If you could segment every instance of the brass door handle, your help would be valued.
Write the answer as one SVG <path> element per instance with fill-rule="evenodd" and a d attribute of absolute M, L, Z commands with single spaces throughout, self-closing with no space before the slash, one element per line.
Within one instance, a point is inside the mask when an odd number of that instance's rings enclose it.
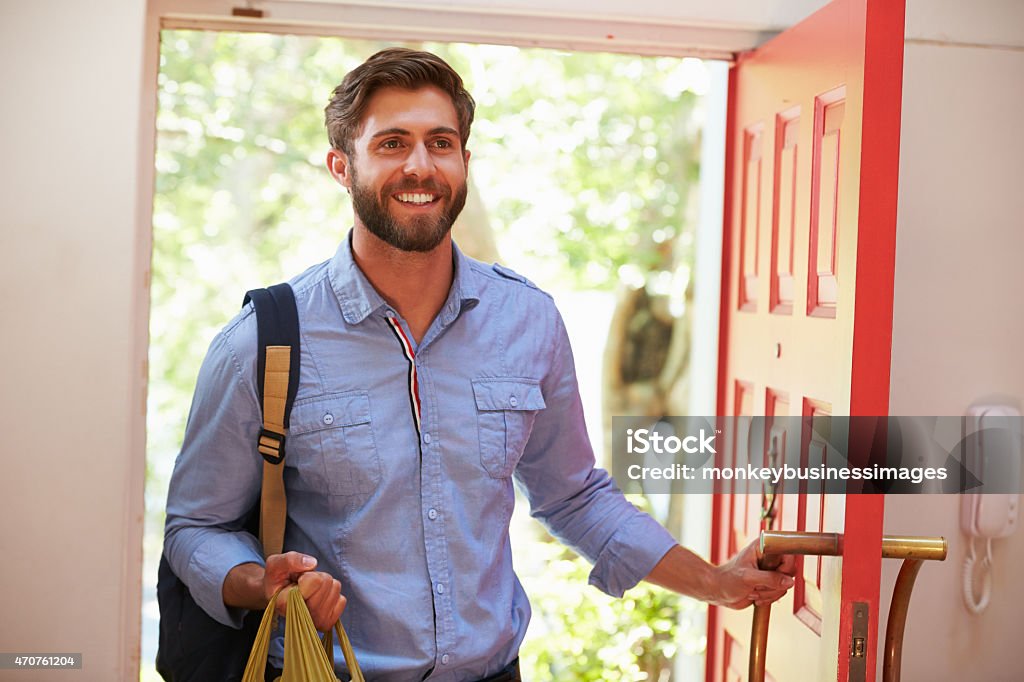
<path fill-rule="evenodd" d="M 885 635 L 885 647 L 883 663 L 883 682 L 899 682 L 901 674 L 902 648 L 906 621 L 914 583 L 923 561 L 928 560 L 944 561 L 947 555 L 947 541 L 941 537 L 883 536 L 882 549 L 882 558 L 903 558 L 903 562 L 896 581 L 891 601 Z"/>
<path fill-rule="evenodd" d="M 947 541 L 941 537 L 883 536 L 882 543 L 882 557 L 904 559 L 895 587 L 890 608 L 885 637 L 886 645 L 883 666 L 883 682 L 899 682 L 903 639 L 909 603 L 914 583 L 922 562 L 926 560 L 945 560 L 947 552 Z M 783 531 L 762 531 L 760 538 L 761 557 L 758 563 L 761 570 L 775 570 L 780 564 L 784 555 L 807 555 L 840 556 L 843 550 L 842 534 Z M 767 642 L 771 605 L 754 606 L 748 676 L 750 682 L 764 682 Z"/>

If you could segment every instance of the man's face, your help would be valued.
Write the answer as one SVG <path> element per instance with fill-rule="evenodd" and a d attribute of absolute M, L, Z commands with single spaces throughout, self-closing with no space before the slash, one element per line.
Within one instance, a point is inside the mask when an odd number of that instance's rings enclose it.
<path fill-rule="evenodd" d="M 369 100 L 360 134 L 353 142 L 353 156 L 347 160 L 345 171 L 335 176 L 351 190 L 356 221 L 385 243 L 404 251 L 427 252 L 442 243 L 465 204 L 467 189 L 466 179 L 469 154 L 462 149 L 457 114 L 449 97 L 436 87 L 427 87 L 413 91 L 393 88 L 380 89 Z"/>

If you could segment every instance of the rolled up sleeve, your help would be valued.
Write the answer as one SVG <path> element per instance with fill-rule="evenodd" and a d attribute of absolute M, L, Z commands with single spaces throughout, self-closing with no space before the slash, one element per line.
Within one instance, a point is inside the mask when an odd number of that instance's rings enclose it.
<path fill-rule="evenodd" d="M 253 446 L 260 426 L 260 411 L 251 378 L 247 380 L 230 334 L 239 332 L 240 323 L 229 327 L 214 339 L 201 368 L 181 450 L 169 485 L 164 544 L 164 551 L 174 572 L 188 587 L 197 604 L 218 622 L 239 628 L 246 611 L 225 606 L 222 595 L 224 579 L 232 568 L 243 563 L 264 563 L 259 541 L 243 529 L 244 518 L 252 511 L 257 501 L 262 478 L 262 463 Z M 243 329 L 239 336 L 249 336 Z"/>
<path fill-rule="evenodd" d="M 531 514 L 545 524 L 552 534 L 594 564 L 589 583 L 617 598 L 645 577 L 676 543 L 671 534 L 647 514 L 639 510 L 625 498 L 607 471 L 595 467 L 595 459 L 586 429 L 571 349 L 562 318 L 551 304 L 552 334 L 551 363 L 541 385 L 547 407 L 538 414 L 530 437 L 516 471 L 516 477 L 524 490 L 531 507 Z"/>

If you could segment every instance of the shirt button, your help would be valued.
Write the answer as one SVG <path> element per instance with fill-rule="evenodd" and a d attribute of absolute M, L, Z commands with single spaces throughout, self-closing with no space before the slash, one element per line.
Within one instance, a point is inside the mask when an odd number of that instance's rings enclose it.
<path fill-rule="evenodd" d="M 426 444 L 430 444 L 431 442 L 431 437 L 429 433 L 425 433 L 427 434 L 424 434 L 423 439 Z"/>
<path fill-rule="evenodd" d="M 450 660 L 450 656 L 447 654 L 443 654 L 441 658 L 441 662 L 444 666 L 448 664 Z"/>
<path fill-rule="evenodd" d="M 436 509 L 431 508 L 428 512 L 428 518 L 431 520 L 436 520 L 438 516 L 438 513 Z"/>
<path fill-rule="evenodd" d="M 513 407 L 515 407 L 518 405 L 518 401 L 516 397 L 514 395 L 512 396 L 511 396 L 509 400 L 509 404 Z"/>
<path fill-rule="evenodd" d="M 391 319 L 395 319 L 396 315 L 396 313 L 395 312 L 391 310 L 387 310 L 386 313 L 385 313 L 387 317 Z"/>
<path fill-rule="evenodd" d="M 439 582 L 436 586 L 436 590 L 438 594 L 444 594 L 445 588 L 444 590 L 444 585 L 440 583 Z"/>
<path fill-rule="evenodd" d="M 334 421 L 334 416 L 330 413 L 328 413 L 323 416 L 323 423 L 327 425 L 331 425 Z"/>

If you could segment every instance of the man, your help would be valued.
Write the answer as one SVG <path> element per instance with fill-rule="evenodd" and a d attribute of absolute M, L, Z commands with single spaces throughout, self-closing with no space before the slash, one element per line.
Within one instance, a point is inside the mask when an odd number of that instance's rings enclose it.
<path fill-rule="evenodd" d="M 186 434 L 169 491 L 165 554 L 203 609 L 220 622 L 239 625 L 246 609 L 262 609 L 279 586 L 297 583 L 319 630 L 327 630 L 343 611 L 355 649 L 367 678 L 377 681 L 519 679 L 515 660 L 530 617 L 528 600 L 513 572 L 508 530 L 514 499 L 513 476 L 521 483 L 535 517 L 595 565 L 589 582 L 615 596 L 644 579 L 699 599 L 736 608 L 777 600 L 793 582 L 786 574 L 756 570 L 756 550 L 750 545 L 724 566 L 714 567 L 676 544 L 669 533 L 625 500 L 605 471 L 593 468 L 567 334 L 550 297 L 508 269 L 483 265 L 464 256 L 451 241 L 450 230 L 465 201 L 473 102 L 457 73 L 433 54 L 393 48 L 376 54 L 345 77 L 326 109 L 329 172 L 352 196 L 356 224 L 333 258 L 292 279 L 302 331 L 301 378 L 288 436 L 285 477 L 289 518 L 284 553 L 263 561 L 258 542 L 238 524 L 259 493 L 262 461 L 253 451 L 261 420 L 256 388 L 256 330 L 251 306 L 215 337 L 200 373 Z M 280 666 L 281 644 L 276 640 L 270 656 Z"/>

